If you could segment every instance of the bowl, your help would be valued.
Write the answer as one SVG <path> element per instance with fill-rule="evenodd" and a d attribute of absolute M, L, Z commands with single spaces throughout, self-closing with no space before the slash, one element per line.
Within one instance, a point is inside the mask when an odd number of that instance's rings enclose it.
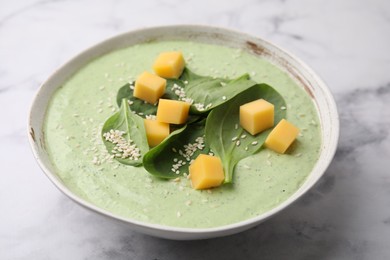
<path fill-rule="evenodd" d="M 79 204 L 92 211 L 124 224 L 136 231 L 158 237 L 181 240 L 200 239 L 210 238 L 228 235 L 243 231 L 259 224 L 289 206 L 306 193 L 320 178 L 325 172 L 333 157 L 336 150 L 339 134 L 339 120 L 336 105 L 332 96 L 325 83 L 305 64 L 293 55 L 269 42 L 243 33 L 226 29 L 206 26 L 180 25 L 174 26 L 154 27 L 125 33 L 106 40 L 82 52 L 55 71 L 41 86 L 36 95 L 31 108 L 28 125 L 29 140 L 35 158 L 45 174 L 60 191 Z M 319 116 L 322 138 L 319 159 L 301 187 L 285 201 L 274 208 L 256 217 L 232 224 L 213 228 L 180 228 L 147 223 L 118 216 L 108 211 L 98 207 L 76 195 L 67 188 L 56 173 L 45 147 L 45 134 L 43 126 L 46 110 L 53 94 L 65 81 L 86 64 L 92 60 L 111 51 L 137 44 L 156 40 L 160 41 L 169 40 L 186 40 L 214 44 L 243 49 L 259 57 L 265 58 L 289 74 L 308 94 L 313 100 Z"/>

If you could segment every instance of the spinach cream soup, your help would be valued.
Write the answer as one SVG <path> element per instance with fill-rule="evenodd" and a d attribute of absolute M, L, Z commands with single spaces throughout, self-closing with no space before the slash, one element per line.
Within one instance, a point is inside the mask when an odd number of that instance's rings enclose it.
<path fill-rule="evenodd" d="M 273 208 L 284 201 L 300 187 L 314 166 L 319 156 L 321 141 L 317 112 L 312 101 L 305 91 L 284 72 L 265 60 L 240 50 L 220 46 L 184 41 L 168 41 L 141 44 L 112 52 L 94 60 L 81 69 L 56 91 L 48 108 L 45 123 L 46 143 L 49 154 L 57 173 L 65 185 L 75 194 L 97 206 L 125 218 L 157 224 L 179 227 L 198 228 L 217 227 L 242 221 L 259 215 Z M 148 173 L 144 168 L 125 165 L 111 159 L 101 138 L 102 125 L 117 109 L 116 96 L 119 89 L 129 81 L 134 81 L 137 76 L 146 70 L 152 72 L 152 64 L 159 53 L 172 50 L 182 51 L 188 68 L 200 75 L 225 78 L 235 78 L 247 72 L 254 81 L 268 84 L 277 90 L 285 99 L 286 107 L 276 109 L 286 109 L 286 119 L 302 130 L 287 154 L 278 154 L 265 148 L 258 153 L 242 160 L 236 166 L 232 184 L 226 184 L 210 190 L 195 190 L 191 188 L 190 180 L 184 177 L 172 180 L 159 179 Z"/>

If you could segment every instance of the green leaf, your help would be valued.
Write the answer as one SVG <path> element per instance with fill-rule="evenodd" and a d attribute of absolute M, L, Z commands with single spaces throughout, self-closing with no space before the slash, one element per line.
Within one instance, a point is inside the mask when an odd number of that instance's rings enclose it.
<path fill-rule="evenodd" d="M 184 173 L 188 173 L 188 167 L 191 160 L 196 158 L 199 154 L 203 153 L 207 154 L 210 150 L 204 143 L 200 145 L 198 140 L 204 140 L 204 120 L 197 123 L 187 125 L 171 133 L 169 137 L 165 139 L 162 143 L 148 151 L 144 156 L 143 163 L 145 169 L 151 174 L 157 177 L 169 179 L 178 177 Z M 190 146 L 193 147 L 196 142 L 198 148 L 205 146 L 201 149 L 197 149 L 193 154 L 186 154 L 186 147 Z M 182 165 L 177 169 L 173 169 L 175 164 Z M 180 164 L 182 161 L 184 165 Z"/>
<path fill-rule="evenodd" d="M 249 75 L 245 74 L 233 80 L 229 79 L 214 78 L 206 76 L 201 76 L 192 72 L 187 68 L 185 68 L 180 78 L 181 79 L 167 79 L 167 84 L 165 94 L 161 97 L 165 99 L 180 100 L 179 96 L 174 92 L 178 89 L 172 89 L 175 85 L 183 89 L 185 93 L 185 97 L 189 98 L 193 100 L 193 106 L 191 104 L 190 115 L 203 114 L 207 113 L 214 108 L 226 102 L 244 90 L 253 86 L 257 83 L 249 79 Z M 145 102 L 133 96 L 133 91 L 129 86 L 134 86 L 134 82 L 128 83 L 120 88 L 117 95 L 117 102 L 119 107 L 122 99 L 125 98 L 129 100 L 131 104 L 130 106 L 132 111 L 145 118 L 146 115 L 156 115 L 157 110 L 157 106 Z M 199 117 L 192 116 L 189 121 L 192 122 L 196 121 Z M 205 109 L 200 109 L 199 105 L 203 106 Z"/>
<path fill-rule="evenodd" d="M 185 68 L 180 79 L 188 84 L 184 84 L 184 89 L 187 97 L 193 99 L 193 104 L 191 107 L 191 113 L 196 114 L 200 114 L 208 112 L 214 108 L 228 101 L 233 98 L 238 94 L 253 86 L 257 83 L 249 79 L 249 75 L 245 74 L 233 80 L 227 79 L 215 78 L 198 75 L 192 72 L 187 68 Z"/>
<path fill-rule="evenodd" d="M 216 155 L 220 157 L 223 164 L 225 175 L 225 183 L 232 182 L 234 170 L 235 166 L 240 160 L 256 153 L 260 150 L 271 129 L 262 132 L 254 136 L 244 130 L 239 124 L 239 107 L 246 103 L 262 98 L 273 104 L 275 108 L 275 126 L 285 115 L 285 110 L 279 109 L 286 104 L 283 98 L 275 89 L 265 84 L 258 84 L 246 90 L 229 101 L 211 111 L 207 119 L 205 129 L 206 143 Z M 244 134 L 246 138 L 241 138 Z M 237 145 L 237 140 L 241 143 Z M 253 142 L 258 142 L 254 146 Z"/>
<path fill-rule="evenodd" d="M 102 131 L 102 138 L 105 145 L 108 151 L 117 160 L 121 163 L 134 166 L 138 166 L 142 165 L 143 154 L 145 154 L 149 149 L 143 119 L 137 115 L 136 115 L 130 110 L 126 99 L 122 99 L 120 110 L 110 117 L 106 121 L 103 126 Z M 135 144 L 132 150 L 138 148 L 140 151 L 140 156 L 133 159 L 129 157 L 125 158 L 115 156 L 117 149 L 117 145 L 108 139 L 105 135 L 111 131 L 114 131 L 114 135 L 116 130 L 120 132 L 120 140 L 125 143 L 128 147 Z M 118 155 L 122 155 L 123 153 L 119 151 Z"/>

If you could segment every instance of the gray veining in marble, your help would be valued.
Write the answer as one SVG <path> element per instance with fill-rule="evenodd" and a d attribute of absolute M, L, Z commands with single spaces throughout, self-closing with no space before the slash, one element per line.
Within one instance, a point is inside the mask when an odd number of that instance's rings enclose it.
<path fill-rule="evenodd" d="M 165 0 L 161 1 L 25 0 L 25 1 L 0 1 L 0 132 L 0 259 L 390 259 L 390 77 L 390 2 L 386 0 L 342 0 L 338 1 L 316 0 L 302 0 L 258 1 L 254 0 L 214 1 Z M 280 214 L 251 230 L 228 237 L 199 241 L 182 242 L 159 239 L 136 233 L 81 208 L 60 193 L 42 173 L 33 158 L 26 137 L 27 110 L 39 85 L 53 70 L 74 55 L 98 41 L 121 32 L 148 26 L 183 23 L 215 25 L 235 29 L 265 38 L 293 52 L 314 68 L 327 82 L 337 101 L 341 119 L 341 138 L 336 156 L 323 178 L 304 198 Z"/>

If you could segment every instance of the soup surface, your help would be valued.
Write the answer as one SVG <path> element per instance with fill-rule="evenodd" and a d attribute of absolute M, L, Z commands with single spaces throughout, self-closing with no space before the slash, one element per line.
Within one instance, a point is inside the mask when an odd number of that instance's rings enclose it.
<path fill-rule="evenodd" d="M 259 215 L 273 208 L 288 198 L 299 188 L 313 168 L 319 156 L 321 140 L 317 113 L 312 100 L 302 88 L 284 72 L 269 62 L 244 51 L 220 46 L 184 41 L 167 41 L 142 44 L 118 50 L 105 55 L 91 62 L 81 69 L 56 91 L 48 108 L 45 123 L 46 142 L 48 151 L 57 173 L 67 187 L 77 195 L 101 208 L 123 217 L 139 221 L 170 226 L 196 228 L 217 227 L 242 221 Z M 183 177 L 179 182 L 169 181 L 155 178 L 141 167 L 127 166 L 108 159 L 107 152 L 101 138 L 101 128 L 106 119 L 117 110 L 116 95 L 119 88 L 129 81 L 135 80 L 136 76 L 146 70 L 151 71 L 152 63 L 160 52 L 178 49 L 183 52 L 188 67 L 197 74 L 233 78 L 248 72 L 253 80 L 271 85 L 284 97 L 287 105 L 287 119 L 301 129 L 301 133 L 287 154 L 280 155 L 266 149 L 241 161 L 236 167 L 233 184 L 226 185 L 210 190 L 199 191 L 191 188 L 189 180 Z"/>

